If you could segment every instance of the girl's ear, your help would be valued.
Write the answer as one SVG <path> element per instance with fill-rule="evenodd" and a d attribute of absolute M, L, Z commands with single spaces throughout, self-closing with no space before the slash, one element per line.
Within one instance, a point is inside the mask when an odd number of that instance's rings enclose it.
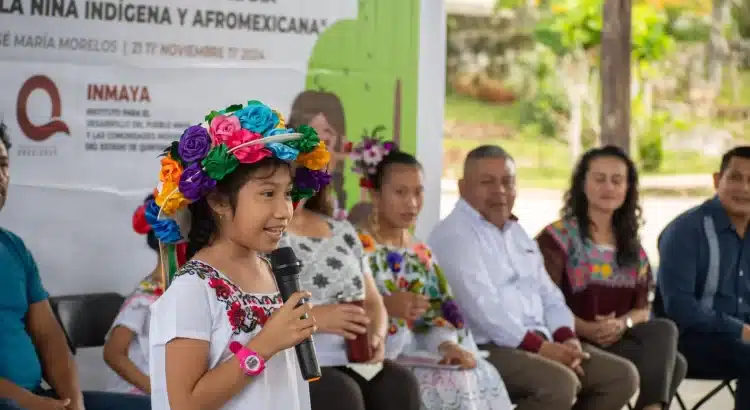
<path fill-rule="evenodd" d="M 231 208 L 228 200 L 229 199 L 215 192 L 210 194 L 206 198 L 206 200 L 213 213 L 217 216 L 223 216 L 231 214 Z"/>

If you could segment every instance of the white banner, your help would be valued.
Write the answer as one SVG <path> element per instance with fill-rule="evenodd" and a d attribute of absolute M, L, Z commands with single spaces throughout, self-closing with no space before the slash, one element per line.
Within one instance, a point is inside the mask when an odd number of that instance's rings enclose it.
<path fill-rule="evenodd" d="M 258 98 L 284 112 L 288 112 L 290 102 L 304 86 L 304 74 L 295 69 L 253 69 L 253 76 L 244 68 L 140 68 L 125 66 L 86 66 L 46 63 L 16 63 L 0 62 L 0 88 L 7 91 L 0 94 L 0 112 L 17 114 L 17 121 L 7 123 L 9 135 L 14 136 L 11 152 L 14 184 L 29 186 L 92 190 L 127 193 L 146 192 L 154 187 L 159 167 L 158 155 L 189 126 L 200 122 L 210 110 L 222 108 L 230 103 L 243 103 L 249 98 Z M 32 87 L 38 87 L 32 92 L 24 91 Z"/>
<path fill-rule="evenodd" d="M 319 34 L 339 20 L 357 17 L 357 0 L 145 0 L 141 2 L 84 0 L 0 0 L 0 60 L 73 62 L 77 64 L 125 64 L 143 66 L 164 66 L 209 65 L 225 67 L 231 65 L 258 65 L 307 67 L 307 60 Z"/>
<path fill-rule="evenodd" d="M 19 234 L 35 255 L 45 285 L 51 294 L 75 294 L 106 291 L 128 292 L 153 268 L 156 259 L 145 243 L 145 238 L 132 232 L 131 214 L 155 185 L 159 167 L 158 154 L 188 126 L 199 122 L 210 110 L 259 98 L 288 115 L 293 100 L 305 87 L 309 59 L 320 33 L 340 19 L 357 18 L 357 0 L 310 0 L 181 1 L 151 0 L 147 3 L 69 0 L 0 0 L 0 119 L 7 125 L 13 146 L 11 150 L 11 184 L 8 201 L 0 214 L 0 225 Z"/>

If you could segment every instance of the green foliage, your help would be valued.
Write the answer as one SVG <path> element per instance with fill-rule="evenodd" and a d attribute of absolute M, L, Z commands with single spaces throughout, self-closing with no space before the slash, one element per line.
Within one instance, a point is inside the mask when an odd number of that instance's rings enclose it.
<path fill-rule="evenodd" d="M 634 60 L 640 62 L 651 62 L 658 61 L 664 58 L 674 45 L 674 40 L 669 34 L 667 30 L 667 25 L 668 21 L 666 13 L 660 12 L 652 7 L 647 5 L 635 5 L 632 11 L 632 47 Z"/>
<path fill-rule="evenodd" d="M 548 47 L 557 55 L 565 55 L 576 49 L 582 49 L 586 50 L 599 45 L 601 41 L 602 20 L 601 9 L 601 2 L 597 0 L 567 0 L 550 8 L 540 20 L 534 31 L 534 37 L 536 41 Z"/>
<path fill-rule="evenodd" d="M 568 54 L 577 49 L 587 50 L 598 47 L 601 43 L 602 21 L 603 17 L 601 0 L 567 0 L 550 8 L 539 21 L 534 31 L 534 36 L 536 41 L 548 47 L 556 54 L 560 56 Z M 674 40 L 669 30 L 667 12 L 659 9 L 650 4 L 634 4 L 632 11 L 632 39 L 633 59 L 639 62 L 644 61 L 648 62 L 657 61 L 665 56 L 673 48 Z"/>
<path fill-rule="evenodd" d="M 638 156 L 641 168 L 646 172 L 656 172 L 660 170 L 664 160 L 664 153 L 662 137 L 663 133 L 669 128 L 670 115 L 664 112 L 660 112 L 651 116 L 646 131 L 638 137 Z"/>
<path fill-rule="evenodd" d="M 536 94 L 533 99 L 525 99 L 519 102 L 520 106 L 520 121 L 525 133 L 533 133 L 539 136 L 551 137 L 555 137 L 557 132 L 557 118 L 567 111 L 567 107 L 562 99 L 557 95 L 543 90 Z"/>
<path fill-rule="evenodd" d="M 567 99 L 559 83 L 556 71 L 557 58 L 548 48 L 544 47 L 518 53 L 509 61 L 510 68 L 505 84 L 510 87 L 519 98 L 519 121 L 524 133 L 537 136 L 555 137 L 559 118 L 566 116 L 568 110 Z"/>

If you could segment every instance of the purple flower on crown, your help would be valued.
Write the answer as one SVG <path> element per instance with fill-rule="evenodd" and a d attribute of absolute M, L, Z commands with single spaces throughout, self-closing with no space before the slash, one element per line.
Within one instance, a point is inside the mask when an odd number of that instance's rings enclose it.
<path fill-rule="evenodd" d="M 386 261 L 388 266 L 394 273 L 399 273 L 401 270 L 403 259 L 403 255 L 398 252 L 389 252 L 386 257 Z"/>
<path fill-rule="evenodd" d="M 310 189 L 316 191 L 318 191 L 331 182 L 332 176 L 326 172 L 317 170 L 313 170 L 303 167 L 296 169 L 294 181 L 294 186 L 299 189 Z"/>
<path fill-rule="evenodd" d="M 463 329 L 464 321 L 461 313 L 457 305 L 453 299 L 449 299 L 444 302 L 441 306 L 442 316 L 457 329 Z"/>
<path fill-rule="evenodd" d="M 179 141 L 178 148 L 178 152 L 182 160 L 188 163 L 199 160 L 202 160 L 208 153 L 211 148 L 211 139 L 207 130 L 199 125 L 194 125 L 187 128 L 182 135 Z"/>
<path fill-rule="evenodd" d="M 184 169 L 178 185 L 179 190 L 185 198 L 191 201 L 196 201 L 204 196 L 216 187 L 216 182 L 212 179 L 204 172 L 200 163 L 196 162 Z"/>

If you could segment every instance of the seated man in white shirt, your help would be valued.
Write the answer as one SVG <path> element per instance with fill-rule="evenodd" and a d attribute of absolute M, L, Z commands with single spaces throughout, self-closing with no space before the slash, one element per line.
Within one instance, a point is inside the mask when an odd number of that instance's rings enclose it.
<path fill-rule="evenodd" d="M 586 344 L 581 345 L 574 332 L 574 318 L 557 286 L 550 279 L 545 269 L 543 259 L 535 241 L 529 237 L 511 213 L 516 195 L 515 161 L 500 146 L 480 146 L 470 152 L 464 164 L 464 175 L 459 184 L 461 198 L 450 215 L 436 226 L 428 241 L 448 280 L 467 323 L 482 349 L 490 352 L 490 362 L 497 367 L 518 410 L 560 410 L 573 408 L 583 410 L 620 410 L 636 392 L 639 378 L 637 370 L 631 362 Z"/>

